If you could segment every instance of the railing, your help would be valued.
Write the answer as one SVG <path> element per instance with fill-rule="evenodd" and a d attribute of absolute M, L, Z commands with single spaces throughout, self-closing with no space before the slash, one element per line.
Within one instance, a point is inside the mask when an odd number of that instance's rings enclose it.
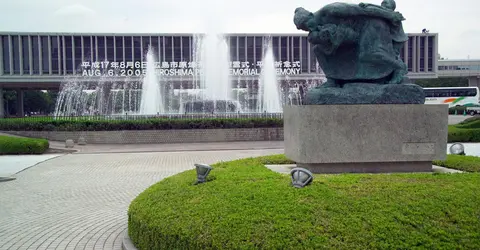
<path fill-rule="evenodd" d="M 199 119 L 222 118 L 226 119 L 231 118 L 242 118 L 246 119 L 251 118 L 270 118 L 283 119 L 283 113 L 268 113 L 263 113 L 200 113 L 178 114 L 169 114 L 147 115 L 117 114 L 108 115 L 66 116 L 36 116 L 14 117 L 7 119 L 12 119 L 25 121 L 52 120 L 120 120 L 130 120 L 153 119 Z"/>

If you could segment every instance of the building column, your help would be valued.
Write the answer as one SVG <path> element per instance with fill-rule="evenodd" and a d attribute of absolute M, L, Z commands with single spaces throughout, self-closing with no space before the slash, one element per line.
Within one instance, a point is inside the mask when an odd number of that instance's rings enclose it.
<path fill-rule="evenodd" d="M 4 118 L 5 116 L 4 101 L 4 95 L 3 90 L 4 89 L 0 88 L 0 118 Z"/>
<path fill-rule="evenodd" d="M 469 77 L 468 78 L 468 86 L 471 87 L 479 87 L 480 89 L 480 76 L 471 76 Z"/>
<path fill-rule="evenodd" d="M 18 89 L 16 90 L 17 96 L 16 108 L 17 112 L 17 117 L 24 117 L 24 91 L 20 89 Z"/>

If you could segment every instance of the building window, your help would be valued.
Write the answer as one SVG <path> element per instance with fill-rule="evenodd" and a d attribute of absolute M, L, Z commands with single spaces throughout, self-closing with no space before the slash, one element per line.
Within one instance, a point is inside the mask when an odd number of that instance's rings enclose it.
<path fill-rule="evenodd" d="M 76 37 L 73 37 L 74 45 L 74 59 L 75 57 L 74 66 L 74 70 L 78 70 L 81 69 L 81 65 L 83 60 L 82 49 L 82 37 L 78 36 L 74 36 Z"/>
<path fill-rule="evenodd" d="M 181 37 L 177 36 L 174 36 L 173 39 L 174 52 L 173 57 L 173 62 L 177 62 L 181 61 L 182 55 L 182 50 Z"/>
<path fill-rule="evenodd" d="M 93 58 L 91 54 L 92 54 L 91 37 L 89 36 L 84 36 L 83 38 L 82 36 L 83 42 L 83 61 L 93 61 L 92 58 Z"/>
<path fill-rule="evenodd" d="M 99 61 L 98 55 L 99 57 L 98 50 L 98 46 L 97 48 L 98 42 L 98 38 L 96 36 L 92 36 L 91 43 L 92 50 L 91 51 L 91 58 L 92 62 L 96 62 Z"/>
<path fill-rule="evenodd" d="M 51 48 L 52 68 L 52 73 L 54 74 L 58 74 L 60 73 L 60 69 L 59 65 L 61 64 L 61 54 L 59 53 L 60 47 L 59 41 L 57 36 L 52 36 L 51 38 L 50 36 Z"/>
<path fill-rule="evenodd" d="M 116 61 L 115 60 L 114 55 L 115 57 L 114 39 L 115 38 L 111 36 L 107 36 L 109 37 L 106 37 L 106 51 L 107 49 L 106 56 L 106 60 L 111 63 L 112 62 Z"/>
<path fill-rule="evenodd" d="M 184 36 L 180 39 L 182 39 L 182 56 L 181 61 L 186 62 L 190 62 L 191 60 L 191 55 L 193 50 L 191 49 L 190 38 L 191 37 Z"/>
<path fill-rule="evenodd" d="M 73 60 L 73 54 L 72 50 L 73 46 L 72 42 L 73 40 L 71 36 L 65 36 L 64 39 L 65 45 L 64 43 L 65 49 L 65 54 L 66 58 L 65 62 L 66 64 L 65 66 L 66 70 L 66 74 L 73 74 L 73 73 L 75 66 Z"/>
<path fill-rule="evenodd" d="M 434 44 L 433 46 L 434 41 L 434 37 L 433 36 L 429 36 L 428 39 L 428 71 L 432 71 L 433 67 L 433 62 L 434 58 L 433 54 L 433 50 Z"/>
<path fill-rule="evenodd" d="M 278 37 L 272 37 L 271 44 L 273 51 L 274 59 L 275 61 L 279 60 L 280 43 L 280 38 Z"/>
<path fill-rule="evenodd" d="M 247 50 L 246 57 L 246 61 L 250 62 L 250 66 L 255 63 L 254 53 L 255 49 L 254 44 L 254 37 L 249 36 L 249 37 L 246 38 L 246 46 Z"/>
<path fill-rule="evenodd" d="M 279 60 L 283 62 L 283 61 L 287 61 L 289 60 L 288 55 L 288 37 L 281 37 L 280 40 L 280 56 Z"/>
<path fill-rule="evenodd" d="M 40 39 L 40 45 L 42 52 L 41 65 L 42 63 L 42 73 L 45 74 L 50 74 L 50 63 L 49 58 L 52 57 L 53 52 L 53 48 L 52 51 L 52 53 L 48 50 L 50 42 L 48 36 L 41 36 Z M 58 67 L 58 59 L 56 60 L 57 64 L 57 69 Z"/>
<path fill-rule="evenodd" d="M 292 46 L 291 61 L 296 62 L 296 61 L 300 61 L 300 37 L 292 37 Z"/>
<path fill-rule="evenodd" d="M 409 37 L 408 44 L 408 49 L 407 53 L 408 59 L 408 71 L 411 72 L 413 71 L 413 38 L 411 37 Z"/>
<path fill-rule="evenodd" d="M 150 37 L 148 36 L 143 36 L 142 39 L 142 59 L 143 57 L 142 61 L 147 61 L 146 56 L 148 52 L 150 44 Z"/>
<path fill-rule="evenodd" d="M 238 39 L 238 61 L 243 62 L 247 61 L 246 60 L 246 37 L 244 36 L 239 36 Z"/>
<path fill-rule="evenodd" d="M 307 37 L 301 37 L 301 57 L 302 55 L 301 62 L 301 72 L 304 73 L 308 73 L 308 50 L 309 44 L 307 40 Z"/>
<path fill-rule="evenodd" d="M 39 41 L 39 37 L 37 36 L 33 36 L 31 37 L 32 45 L 32 51 L 33 69 L 33 74 L 40 74 L 40 58 L 39 54 L 40 50 Z"/>
<path fill-rule="evenodd" d="M 420 61 L 419 70 L 420 72 L 424 72 L 425 70 L 425 38 L 427 37 L 420 37 Z"/>
<path fill-rule="evenodd" d="M 164 37 L 160 36 L 159 38 L 158 36 L 158 60 L 161 61 L 159 62 L 164 61 Z"/>
<path fill-rule="evenodd" d="M 238 61 L 239 59 L 237 55 L 237 36 L 232 36 L 229 38 L 230 42 L 230 57 L 231 61 Z"/>
<path fill-rule="evenodd" d="M 116 36 L 115 39 L 115 47 L 116 55 L 115 61 L 119 62 L 123 62 L 124 61 L 123 56 L 124 47 L 123 40 L 123 36 Z"/>
<path fill-rule="evenodd" d="M 154 56 L 157 62 L 158 61 L 162 61 L 158 59 L 160 58 L 159 57 L 158 40 L 159 40 L 157 36 L 153 36 L 149 39 L 151 39 L 151 44 L 150 44 L 153 50 Z"/>
<path fill-rule="evenodd" d="M 133 46 L 132 41 L 132 37 L 128 36 L 126 37 L 124 37 L 125 56 L 125 62 L 129 62 L 133 61 L 133 55 L 132 50 Z"/>
<path fill-rule="evenodd" d="M 23 64 L 22 66 L 23 70 L 23 74 L 30 74 L 30 64 L 29 41 L 29 37 L 27 36 L 23 36 L 21 37 L 22 41 L 22 54 Z"/>
<path fill-rule="evenodd" d="M 19 37 L 15 35 L 16 36 L 12 36 L 12 40 L 13 58 L 13 66 L 14 74 L 20 74 L 20 41 Z"/>
<path fill-rule="evenodd" d="M 105 37 L 103 36 L 98 36 L 97 39 L 97 41 L 98 57 L 96 61 L 98 61 L 102 62 L 107 60 L 105 53 Z"/>
<path fill-rule="evenodd" d="M 261 37 L 257 36 L 256 38 L 255 36 L 255 64 L 258 61 L 262 61 L 263 59 L 263 37 Z"/>
<path fill-rule="evenodd" d="M 164 58 L 166 62 L 172 62 L 173 60 L 172 49 L 173 51 L 173 46 L 172 42 L 173 38 L 171 36 L 167 36 L 164 41 L 165 53 Z"/>
<path fill-rule="evenodd" d="M 10 74 L 10 46 L 8 36 L 2 36 L 3 50 L 3 64 L 4 74 Z"/>

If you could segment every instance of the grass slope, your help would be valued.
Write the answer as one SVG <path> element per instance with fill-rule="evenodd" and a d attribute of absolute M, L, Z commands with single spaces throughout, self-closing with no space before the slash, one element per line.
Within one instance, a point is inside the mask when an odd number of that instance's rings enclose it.
<path fill-rule="evenodd" d="M 264 167 L 265 163 L 289 163 L 283 155 L 268 157 L 252 158 L 215 164 L 206 184 L 192 185 L 196 177 L 194 169 L 165 179 L 147 189 L 132 202 L 128 212 L 130 237 L 139 249 L 317 249 L 325 248 L 334 249 L 412 248 L 445 249 L 480 249 L 480 199 L 478 195 L 480 173 L 460 174 L 368 174 L 318 175 L 311 185 L 300 190 L 291 186 L 289 176 L 274 172 Z"/>

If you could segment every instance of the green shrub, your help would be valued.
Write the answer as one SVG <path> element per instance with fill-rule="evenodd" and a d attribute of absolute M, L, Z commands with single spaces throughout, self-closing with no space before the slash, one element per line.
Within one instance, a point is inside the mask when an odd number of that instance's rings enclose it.
<path fill-rule="evenodd" d="M 80 119 L 76 120 L 32 119 L 0 119 L 0 131 L 101 131 L 124 130 L 157 130 L 180 129 L 206 129 L 229 128 L 255 128 L 278 127 L 283 127 L 283 119 L 269 118 L 212 118 L 178 119 L 154 119 L 130 120 L 92 120 Z"/>
<path fill-rule="evenodd" d="M 11 154 L 43 154 L 49 147 L 49 143 L 47 140 L 43 139 L 26 138 L 7 136 L 0 136 L 0 155 Z"/>
<path fill-rule="evenodd" d="M 470 172 L 480 172 L 480 157 L 472 156 L 451 155 L 447 155 L 447 159 L 444 161 L 434 161 L 433 164 L 444 167 L 449 168 Z"/>
<path fill-rule="evenodd" d="M 458 124 L 448 126 L 448 142 L 480 142 L 480 117 L 470 117 Z"/>
<path fill-rule="evenodd" d="M 381 249 L 396 248 L 407 249 L 414 248 L 437 249 L 480 249 L 480 243 L 480 201 L 478 197 L 479 173 L 459 174 L 372 174 L 317 175 L 313 183 L 302 189 L 293 188 L 288 175 L 279 174 L 264 167 L 263 163 L 289 163 L 285 156 L 278 155 L 270 157 L 251 158 L 215 164 L 207 182 L 200 185 L 192 185 L 196 177 L 195 171 L 191 170 L 169 177 L 150 187 L 133 200 L 128 211 L 128 232 L 137 249 Z"/>
<path fill-rule="evenodd" d="M 104 131 L 127 130 L 158 130 L 181 129 L 207 129 L 250 128 L 276 128 L 283 127 L 283 119 L 275 118 L 203 118 L 181 119 L 163 119 L 157 118 L 133 120 L 105 120 L 88 118 L 68 119 L 54 119 L 50 118 L 38 119 L 27 119 L 0 119 L 0 131 Z M 459 124 L 449 126 L 448 142 L 480 142 L 480 119 L 474 118 L 470 118 Z"/>
<path fill-rule="evenodd" d="M 449 126 L 448 129 L 448 141 L 449 143 L 456 142 L 480 142 L 480 128 L 478 129 L 459 128 L 455 126 Z"/>
<path fill-rule="evenodd" d="M 454 115 L 452 114 L 456 114 L 460 115 L 465 113 L 463 112 L 466 112 L 466 107 L 464 106 L 453 106 L 455 107 L 450 107 L 448 112 L 450 113 L 448 114 Z"/>
<path fill-rule="evenodd" d="M 455 125 L 455 127 L 460 128 L 467 128 L 471 129 L 476 128 L 480 129 L 480 117 L 478 116 L 474 117 L 472 117 L 468 118 L 460 123 Z"/>

